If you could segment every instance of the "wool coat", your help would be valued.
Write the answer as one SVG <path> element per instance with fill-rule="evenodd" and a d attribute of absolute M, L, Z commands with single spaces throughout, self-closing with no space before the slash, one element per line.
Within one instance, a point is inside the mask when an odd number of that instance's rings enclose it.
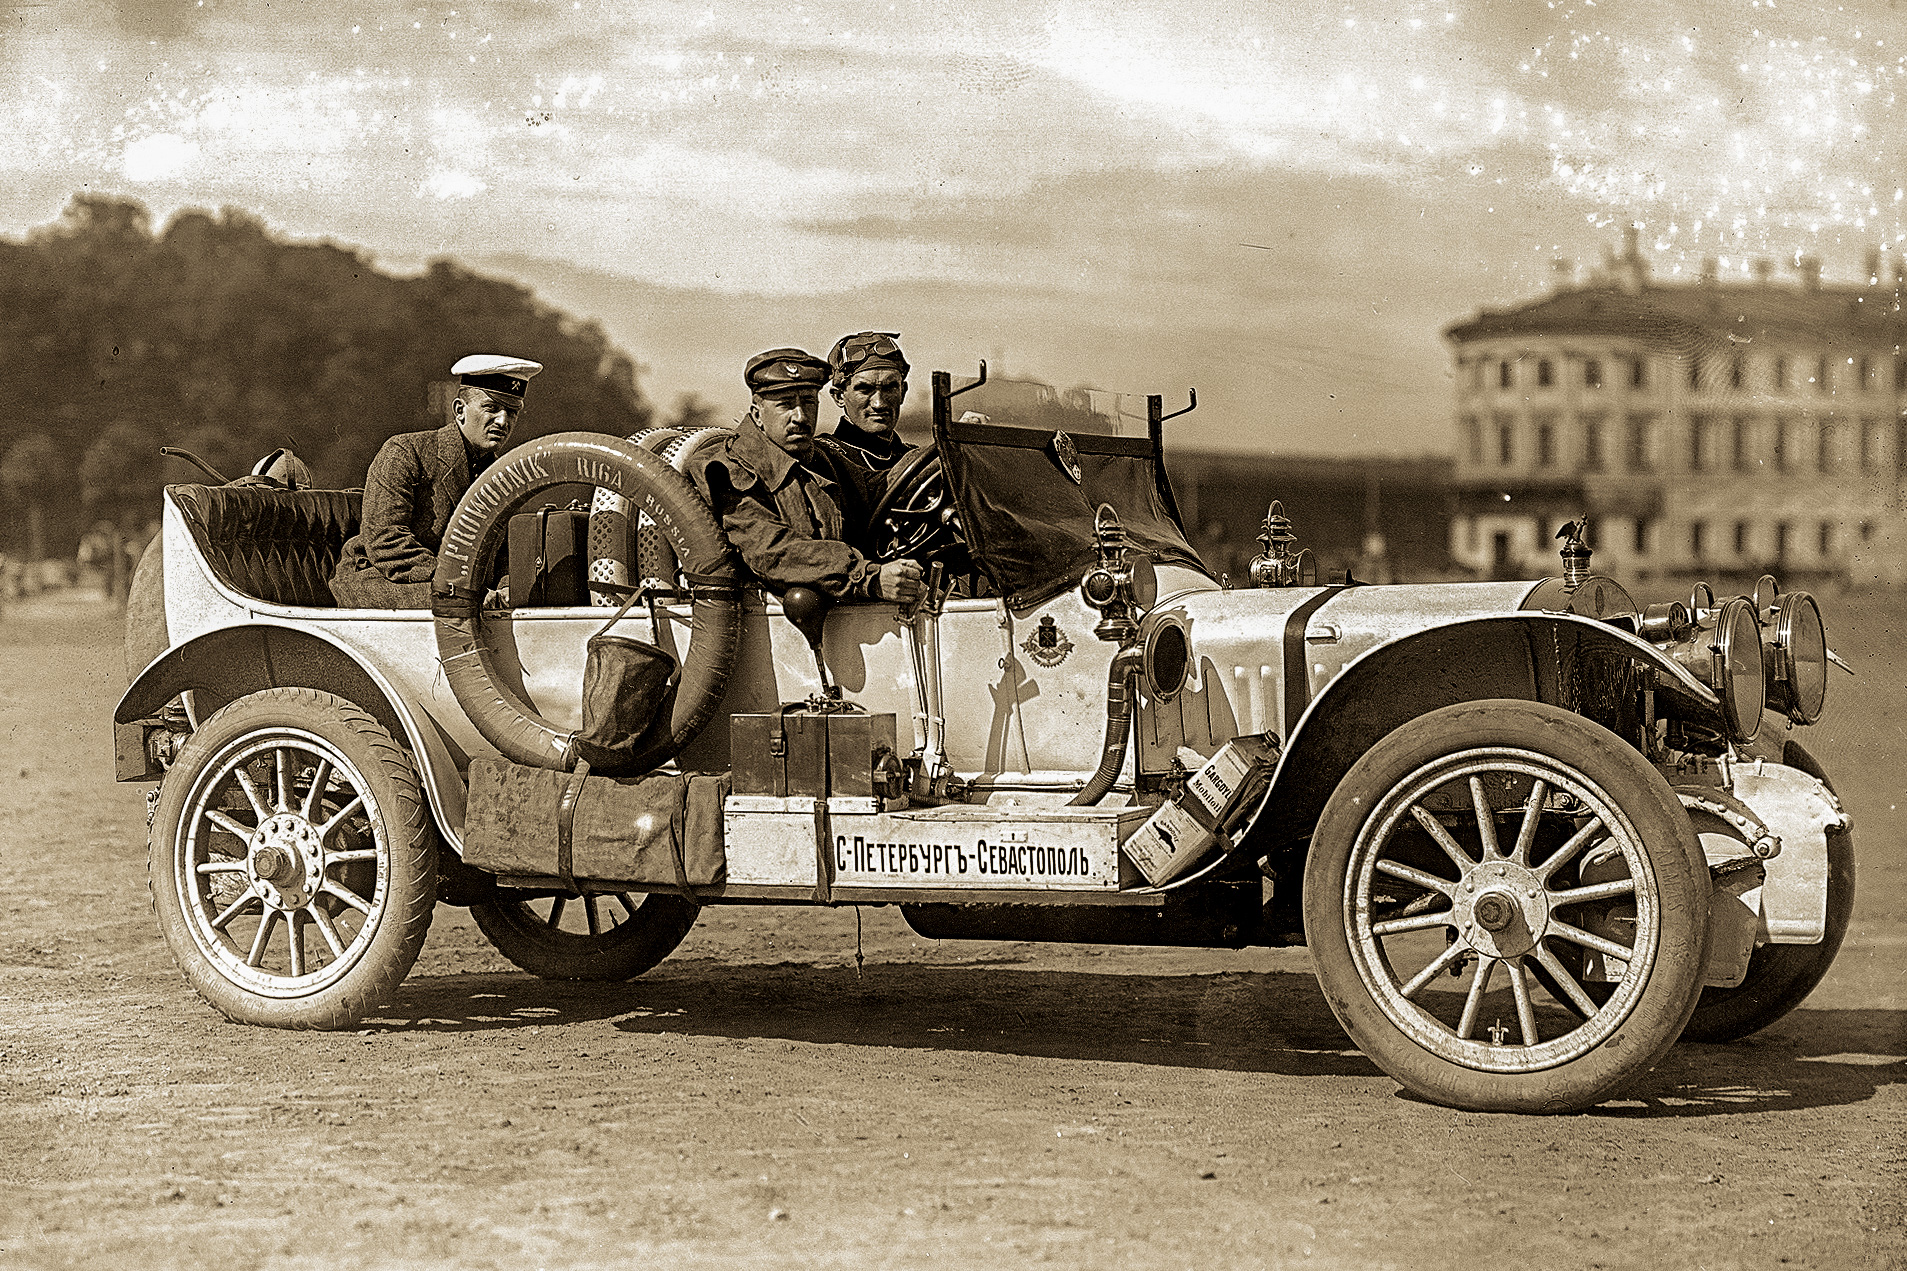
<path fill-rule="evenodd" d="M 472 451 L 454 422 L 436 430 L 398 434 L 385 441 L 367 472 L 358 532 L 344 543 L 333 581 L 334 592 L 342 580 L 348 587 L 364 569 L 374 570 L 389 582 L 403 584 L 430 584 L 437 565 L 437 552 L 452 514 L 477 473 L 488 467 L 492 456 Z"/>

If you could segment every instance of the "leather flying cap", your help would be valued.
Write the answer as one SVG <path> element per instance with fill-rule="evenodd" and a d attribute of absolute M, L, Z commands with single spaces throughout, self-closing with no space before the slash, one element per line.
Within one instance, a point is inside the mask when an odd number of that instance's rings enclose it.
<path fill-rule="evenodd" d="M 250 476 L 267 479 L 286 489 L 310 489 L 314 483 L 313 475 L 307 465 L 288 448 L 281 447 L 259 460 L 250 471 Z"/>
<path fill-rule="evenodd" d="M 898 344 L 899 333 L 865 331 L 844 336 L 834 346 L 829 356 L 833 387 L 843 388 L 855 373 L 870 366 L 891 367 L 905 376 L 910 368 Z"/>
<path fill-rule="evenodd" d="M 744 380 L 752 394 L 766 394 L 789 391 L 818 390 L 829 381 L 829 366 L 816 357 L 798 348 L 778 348 L 760 353 L 750 358 L 745 366 Z"/>
<path fill-rule="evenodd" d="M 488 354 L 466 356 L 458 360 L 450 369 L 461 385 L 522 398 L 528 381 L 543 369 L 542 364 L 526 359 Z"/>

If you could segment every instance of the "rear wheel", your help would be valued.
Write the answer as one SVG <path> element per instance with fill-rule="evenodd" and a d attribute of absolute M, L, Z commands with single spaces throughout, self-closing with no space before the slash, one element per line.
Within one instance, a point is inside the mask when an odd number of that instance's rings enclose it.
<path fill-rule="evenodd" d="M 1304 888 L 1306 934 L 1328 1002 L 1355 1042 L 1393 1077 L 1420 1096 L 1450 1106 L 1483 1111 L 1569 1111 L 1595 1105 L 1653 1066 L 1677 1038 L 1693 1006 L 1704 970 L 1708 881 L 1700 846 L 1675 795 L 1649 764 L 1616 735 L 1572 713 L 1523 700 L 1464 703 L 1415 719 L 1391 733 L 1354 765 L 1328 803 L 1313 839 Z M 1605 1001 L 1585 986 L 1598 977 L 1613 982 Z"/>
<path fill-rule="evenodd" d="M 374 718 L 339 697 L 309 689 L 280 688 L 249 695 L 216 712 L 186 741 L 162 785 L 149 840 L 149 882 L 161 931 L 188 982 L 208 1003 L 236 1022 L 288 1028 L 348 1028 L 393 991 L 409 972 L 425 940 L 435 902 L 437 839 L 409 756 Z"/>
<path fill-rule="evenodd" d="M 498 889 L 494 896 L 470 905 L 472 917 L 488 939 L 511 963 L 544 979 L 622 982 L 633 978 L 656 966 L 682 942 L 697 919 L 700 907 L 679 896 L 619 892 L 589 893 L 579 896 Z"/>

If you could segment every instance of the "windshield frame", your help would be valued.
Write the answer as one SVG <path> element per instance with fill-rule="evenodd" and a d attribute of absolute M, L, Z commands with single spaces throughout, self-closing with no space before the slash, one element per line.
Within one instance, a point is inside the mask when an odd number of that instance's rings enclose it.
<path fill-rule="evenodd" d="M 974 565 L 1017 615 L 1074 586 L 1097 560 L 1091 528 L 1098 503 L 1113 502 L 1135 551 L 1146 553 L 1154 565 L 1182 566 L 1212 576 L 1191 544 L 1180 517 L 1163 458 L 1160 396 L 1148 397 L 1148 436 L 1137 437 L 953 420 L 951 374 L 933 372 L 933 436 Z M 1004 449 L 1040 456 L 1037 466 L 1018 466 L 1015 473 L 1027 478 L 1011 510 L 996 495 L 996 466 L 975 462 L 983 454 Z M 1053 496 L 1054 516 L 1029 515 L 1025 505 L 1042 490 Z M 1145 470 L 1109 484 L 1103 476 L 1136 464 Z M 1126 497 L 1119 500 L 1102 497 L 1108 484 L 1119 485 Z M 1079 470 L 1077 478 L 1063 465 L 1069 460 Z"/>

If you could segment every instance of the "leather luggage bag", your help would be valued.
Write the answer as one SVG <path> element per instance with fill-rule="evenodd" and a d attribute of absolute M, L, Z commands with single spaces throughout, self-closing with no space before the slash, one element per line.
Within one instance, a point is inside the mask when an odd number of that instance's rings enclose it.
<path fill-rule="evenodd" d="M 666 737 L 670 724 L 680 669 L 673 656 L 658 646 L 636 638 L 608 634 L 642 592 L 637 588 L 603 627 L 587 641 L 582 697 L 582 727 L 575 740 L 580 772 L 594 771 L 610 775 L 628 775 L 640 769 L 642 756 L 652 751 L 651 743 L 658 730 Z"/>
<path fill-rule="evenodd" d="M 587 572 L 588 510 L 578 505 L 563 509 L 547 505 L 535 511 L 513 515 L 508 522 L 509 595 L 511 606 L 581 606 L 589 604 Z"/>

